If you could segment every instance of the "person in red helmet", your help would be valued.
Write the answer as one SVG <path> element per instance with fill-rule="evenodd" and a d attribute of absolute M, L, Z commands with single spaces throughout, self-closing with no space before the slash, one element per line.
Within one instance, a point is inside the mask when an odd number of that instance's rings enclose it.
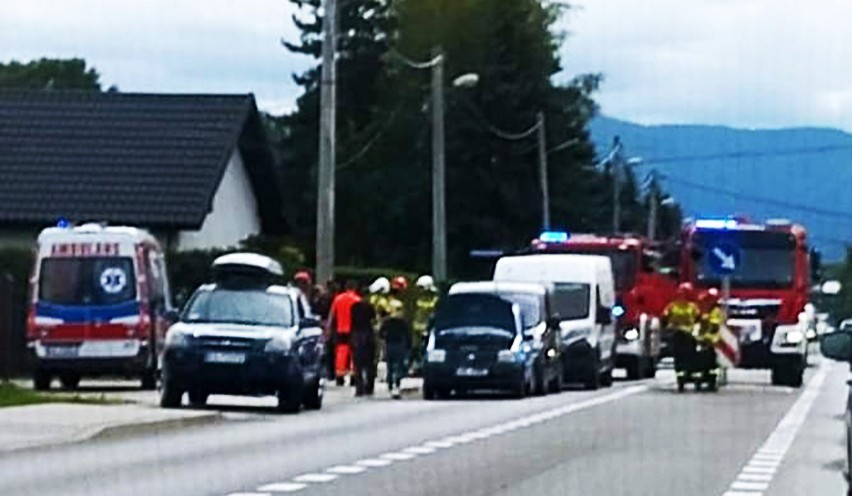
<path fill-rule="evenodd" d="M 700 321 L 702 314 L 701 310 L 695 302 L 695 293 L 692 283 L 685 282 L 678 286 L 674 299 L 666 307 L 662 316 L 662 321 L 666 334 L 669 350 L 675 361 L 675 370 L 678 377 L 678 384 L 681 385 L 681 379 L 685 372 L 685 357 L 689 355 L 688 350 L 690 346 L 695 347 L 695 341 L 693 334 Z"/>

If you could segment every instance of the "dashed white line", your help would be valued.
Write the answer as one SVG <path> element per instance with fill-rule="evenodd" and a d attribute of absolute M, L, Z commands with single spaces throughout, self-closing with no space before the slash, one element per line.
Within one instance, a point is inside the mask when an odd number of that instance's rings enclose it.
<path fill-rule="evenodd" d="M 424 446 L 415 446 L 402 450 L 403 453 L 407 453 L 417 455 L 424 455 L 431 454 L 437 451 L 436 448 Z"/>
<path fill-rule="evenodd" d="M 805 421 L 827 375 L 829 367 L 823 364 L 819 368 L 800 396 L 778 424 L 764 443 L 742 469 L 723 496 L 763 496 L 765 491 L 769 488 L 775 474 Z"/>
<path fill-rule="evenodd" d="M 387 453 L 380 455 L 379 459 L 384 459 L 394 461 L 405 461 L 410 460 L 418 456 L 413 454 L 408 453 L 396 452 L 390 452 L 392 453 Z"/>
<path fill-rule="evenodd" d="M 338 475 L 334 474 L 326 473 L 309 473 L 292 478 L 297 483 L 325 483 L 330 482 L 338 478 Z"/>
<path fill-rule="evenodd" d="M 356 466 L 357 465 L 369 468 L 378 468 L 385 467 L 391 465 L 393 461 L 385 459 L 366 459 L 356 462 Z"/>
<path fill-rule="evenodd" d="M 366 467 L 355 465 L 343 465 L 341 466 L 335 466 L 330 468 L 325 471 L 332 474 L 343 475 L 352 475 L 362 473 L 368 469 Z"/>
<path fill-rule="evenodd" d="M 285 482 L 283 483 L 275 483 L 262 486 L 257 490 L 264 492 L 285 493 L 299 491 L 307 487 L 307 484 L 301 483 L 295 483 Z"/>
<path fill-rule="evenodd" d="M 275 493 L 297 492 L 306 488 L 311 484 L 319 484 L 331 482 L 342 476 L 359 474 L 371 469 L 387 467 L 394 463 L 409 460 L 434 453 L 440 449 L 446 449 L 484 439 L 534 425 L 575 412 L 614 401 L 649 390 L 647 384 L 638 386 L 627 387 L 615 392 L 549 410 L 487 428 L 462 433 L 403 449 L 399 451 L 385 453 L 374 458 L 362 459 L 350 465 L 335 465 L 321 472 L 304 474 L 293 478 L 288 482 L 282 482 L 267 484 L 258 488 L 256 493 L 232 493 L 227 496 L 271 496 Z"/>

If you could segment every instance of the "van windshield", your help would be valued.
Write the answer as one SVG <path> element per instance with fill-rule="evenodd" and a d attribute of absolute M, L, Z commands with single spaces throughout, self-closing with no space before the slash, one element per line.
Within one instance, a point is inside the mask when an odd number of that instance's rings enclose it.
<path fill-rule="evenodd" d="M 136 299 L 136 288 L 133 263 L 130 257 L 93 257 L 89 258 L 47 258 L 42 260 L 40 268 L 38 297 L 41 302 L 65 305 L 87 305 L 97 306 L 118 304 Z"/>
<path fill-rule="evenodd" d="M 540 303 L 542 302 L 538 295 L 531 293 L 516 293 L 500 292 L 499 296 L 520 306 L 522 320 L 524 329 L 528 329 L 534 327 L 540 323 L 542 319 Z"/>
<path fill-rule="evenodd" d="M 590 285 L 582 283 L 556 283 L 552 299 L 552 303 L 553 311 L 564 320 L 573 320 L 586 318 L 589 314 L 590 302 Z"/>

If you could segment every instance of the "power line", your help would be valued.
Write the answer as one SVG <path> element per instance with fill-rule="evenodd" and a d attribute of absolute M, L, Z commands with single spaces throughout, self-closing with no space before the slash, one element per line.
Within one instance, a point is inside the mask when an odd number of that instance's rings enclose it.
<path fill-rule="evenodd" d="M 653 158 L 647 159 L 643 158 L 643 164 L 655 164 L 693 162 L 713 161 L 720 160 L 748 158 L 818 154 L 837 151 L 852 150 L 852 145 L 824 145 L 826 146 L 793 148 L 781 150 L 769 151 L 747 151 L 700 155 L 692 155 L 674 156 Z M 602 162 L 606 162 L 605 158 Z"/>
<path fill-rule="evenodd" d="M 691 188 L 725 195 L 737 199 L 747 200 L 753 202 L 782 207 L 787 209 L 816 214 L 828 217 L 840 218 L 852 220 L 852 213 L 826 209 L 802 204 L 798 204 L 770 198 L 751 195 L 723 188 L 712 186 L 691 181 L 667 174 L 659 174 L 659 176 L 669 181 Z"/>

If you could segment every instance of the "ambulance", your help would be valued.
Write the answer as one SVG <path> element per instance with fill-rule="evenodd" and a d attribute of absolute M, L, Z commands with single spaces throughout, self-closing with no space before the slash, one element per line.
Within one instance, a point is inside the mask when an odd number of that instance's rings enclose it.
<path fill-rule="evenodd" d="M 49 389 L 54 378 L 58 378 L 64 389 L 76 389 L 82 377 L 110 375 L 141 379 L 142 389 L 155 389 L 159 354 L 167 327 L 176 314 L 172 306 L 164 254 L 157 240 L 145 230 L 131 227 L 110 227 L 100 224 L 86 224 L 76 227 L 66 226 L 47 228 L 38 237 L 35 261 L 30 282 L 30 303 L 27 326 L 27 343 L 34 361 L 34 387 L 38 390 Z"/>

